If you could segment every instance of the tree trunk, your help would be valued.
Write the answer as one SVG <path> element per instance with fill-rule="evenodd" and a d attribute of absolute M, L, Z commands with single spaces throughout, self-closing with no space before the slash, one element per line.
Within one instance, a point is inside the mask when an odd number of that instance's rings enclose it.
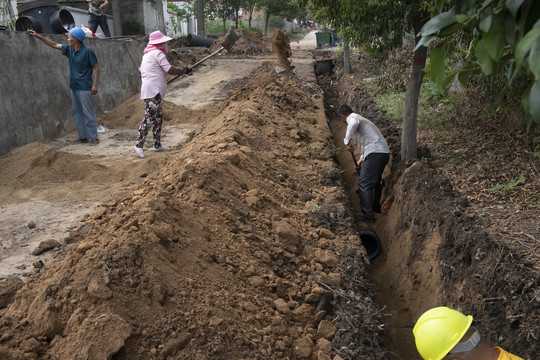
<path fill-rule="evenodd" d="M 204 0 L 197 0 L 196 4 L 196 8 L 197 28 L 197 35 L 201 36 L 205 36 L 204 15 Z"/>
<path fill-rule="evenodd" d="M 223 32 L 226 33 L 226 15 L 223 15 L 223 19 L 222 17 L 223 23 Z"/>
<path fill-rule="evenodd" d="M 112 5 L 113 23 L 114 36 L 121 36 L 123 35 L 122 30 L 122 19 L 120 6 L 120 2 L 118 1 L 112 1 Z"/>
<path fill-rule="evenodd" d="M 417 157 L 417 124 L 418 102 L 422 82 L 424 75 L 423 69 L 424 69 L 426 60 L 427 48 L 423 46 L 414 52 L 414 57 L 412 69 L 412 74 L 407 86 L 405 102 L 402 136 L 401 153 L 401 160 L 405 160 Z"/>
<path fill-rule="evenodd" d="M 161 0 L 156 0 L 157 21 L 158 28 L 165 36 L 166 34 L 166 29 L 165 25 L 164 16 L 163 1 Z"/>
<path fill-rule="evenodd" d="M 266 15 L 265 20 L 265 26 L 264 35 L 267 36 L 267 32 L 268 24 L 270 15 L 269 11 Z"/>
<path fill-rule="evenodd" d="M 427 49 L 424 45 L 414 52 L 414 56 L 411 77 L 408 82 L 405 101 L 401 143 L 401 161 L 417 157 L 417 125 L 418 103 L 419 96 L 424 74 L 423 69 L 425 68 Z M 414 33 L 418 34 L 420 30 L 425 23 L 427 17 L 422 14 L 417 14 L 413 20 Z M 417 44 L 421 37 L 416 37 Z"/>
<path fill-rule="evenodd" d="M 235 28 L 238 29 L 239 23 L 239 9 L 235 9 Z"/>
<path fill-rule="evenodd" d="M 351 74 L 352 72 L 350 54 L 350 48 L 348 44 L 344 46 L 344 73 L 347 74 Z"/>

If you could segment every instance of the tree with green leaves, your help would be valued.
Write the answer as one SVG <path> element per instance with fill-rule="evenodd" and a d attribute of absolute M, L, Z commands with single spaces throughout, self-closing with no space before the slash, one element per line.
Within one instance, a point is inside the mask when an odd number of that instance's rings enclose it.
<path fill-rule="evenodd" d="M 259 8 L 263 9 L 265 18 L 265 26 L 264 33 L 266 37 L 268 33 L 268 26 L 269 20 L 272 15 L 282 16 L 288 20 L 292 20 L 301 14 L 301 8 L 292 0 L 261 0 L 257 3 Z"/>
<path fill-rule="evenodd" d="M 540 0 L 511 0 L 501 1 L 489 0 L 481 1 L 459 0 L 449 1 L 437 0 L 436 3 L 439 14 L 428 21 L 418 33 L 422 38 L 416 47 L 425 47 L 432 43 L 436 44 L 430 55 L 431 71 L 431 78 L 441 92 L 456 76 L 464 85 L 471 74 L 480 72 L 488 76 L 505 70 L 509 86 L 515 79 L 521 71 L 530 79 L 530 84 L 522 95 L 522 103 L 529 127 L 533 121 L 540 126 Z M 469 64 L 460 69 L 447 72 L 448 59 L 451 48 L 450 39 L 459 34 L 468 34 L 470 43 L 467 56 L 470 60 Z"/>
<path fill-rule="evenodd" d="M 362 0 L 299 0 L 302 4 L 313 3 L 313 19 L 326 25 L 343 36 L 346 43 L 352 46 L 362 46 L 371 52 L 379 52 L 402 46 L 402 36 L 406 33 L 412 33 L 417 34 L 429 17 L 431 6 L 431 1 L 399 0 L 382 0 L 378 1 Z M 418 46 L 414 52 L 412 62 L 412 73 L 407 87 L 402 130 L 401 156 L 402 160 L 417 157 L 416 140 L 418 104 L 419 95 L 424 73 L 427 50 L 426 46 Z"/>

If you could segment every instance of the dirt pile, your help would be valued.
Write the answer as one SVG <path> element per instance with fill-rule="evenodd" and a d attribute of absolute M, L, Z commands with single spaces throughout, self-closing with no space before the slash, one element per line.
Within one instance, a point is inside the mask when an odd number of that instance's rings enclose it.
<path fill-rule="evenodd" d="M 384 359 L 380 319 L 367 278 L 368 259 L 352 224 L 351 214 L 341 187 L 340 171 L 335 165 L 321 96 L 304 92 L 297 82 L 277 74 L 269 63 L 254 71 L 225 101 L 219 113 L 207 117 L 201 132 L 161 169 L 99 208 L 66 239 L 59 255 L 27 283 L 8 307 L 0 312 L 0 357 L 16 359 L 65 359 L 76 353 L 82 359 L 159 359 L 177 358 L 200 359 L 281 359 L 286 358 L 329 359 L 337 352 L 346 358 Z M 347 332 L 353 327 L 362 330 L 362 338 L 351 342 Z"/>
<path fill-rule="evenodd" d="M 133 128 L 135 133 L 142 120 L 144 115 L 144 102 L 140 98 L 140 94 L 136 94 L 112 110 L 100 116 L 98 123 L 102 124 L 111 129 L 126 128 Z M 210 113 L 214 113 L 216 110 L 210 107 L 199 111 L 192 110 L 184 106 L 178 105 L 164 99 L 162 104 L 163 110 L 163 121 L 165 126 L 171 123 L 171 125 L 185 123 L 186 120 L 192 123 L 198 123 Z"/>
<path fill-rule="evenodd" d="M 226 52 L 226 54 L 235 55 L 254 55 L 252 56 L 272 54 L 272 44 L 270 39 L 266 37 L 262 37 L 256 32 L 249 31 L 242 29 L 234 29 L 234 30 L 240 38 L 235 43 L 231 50 Z M 215 40 L 213 45 L 209 49 L 211 53 L 219 49 L 226 36 L 226 34 L 221 35 Z"/>

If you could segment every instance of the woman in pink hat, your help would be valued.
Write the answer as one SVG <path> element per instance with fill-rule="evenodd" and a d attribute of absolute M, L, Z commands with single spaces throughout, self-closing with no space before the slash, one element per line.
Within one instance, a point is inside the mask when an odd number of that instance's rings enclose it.
<path fill-rule="evenodd" d="M 173 39 L 164 35 L 160 31 L 156 31 L 150 34 L 148 44 L 145 49 L 140 68 L 139 68 L 142 80 L 141 93 L 141 98 L 145 103 L 145 114 L 138 131 L 138 139 L 134 149 L 139 157 L 144 158 L 143 145 L 150 126 L 152 126 L 154 141 L 154 151 L 170 151 L 171 149 L 167 147 L 162 147 L 161 142 L 161 130 L 163 117 L 162 112 L 162 101 L 164 97 L 167 85 L 166 74 L 179 75 L 190 73 L 192 69 L 172 66 L 166 58 L 166 50 L 162 44 Z"/>

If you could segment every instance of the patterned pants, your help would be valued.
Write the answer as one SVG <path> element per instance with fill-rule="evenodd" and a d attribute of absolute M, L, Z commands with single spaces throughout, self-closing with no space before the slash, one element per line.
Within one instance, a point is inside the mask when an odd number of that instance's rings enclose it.
<path fill-rule="evenodd" d="M 149 129 L 152 124 L 152 128 L 154 140 L 154 148 L 161 148 L 161 133 L 163 116 L 162 113 L 162 99 L 159 93 L 153 98 L 149 99 L 144 99 L 145 105 L 145 114 L 138 131 L 137 147 L 142 148 Z"/>

